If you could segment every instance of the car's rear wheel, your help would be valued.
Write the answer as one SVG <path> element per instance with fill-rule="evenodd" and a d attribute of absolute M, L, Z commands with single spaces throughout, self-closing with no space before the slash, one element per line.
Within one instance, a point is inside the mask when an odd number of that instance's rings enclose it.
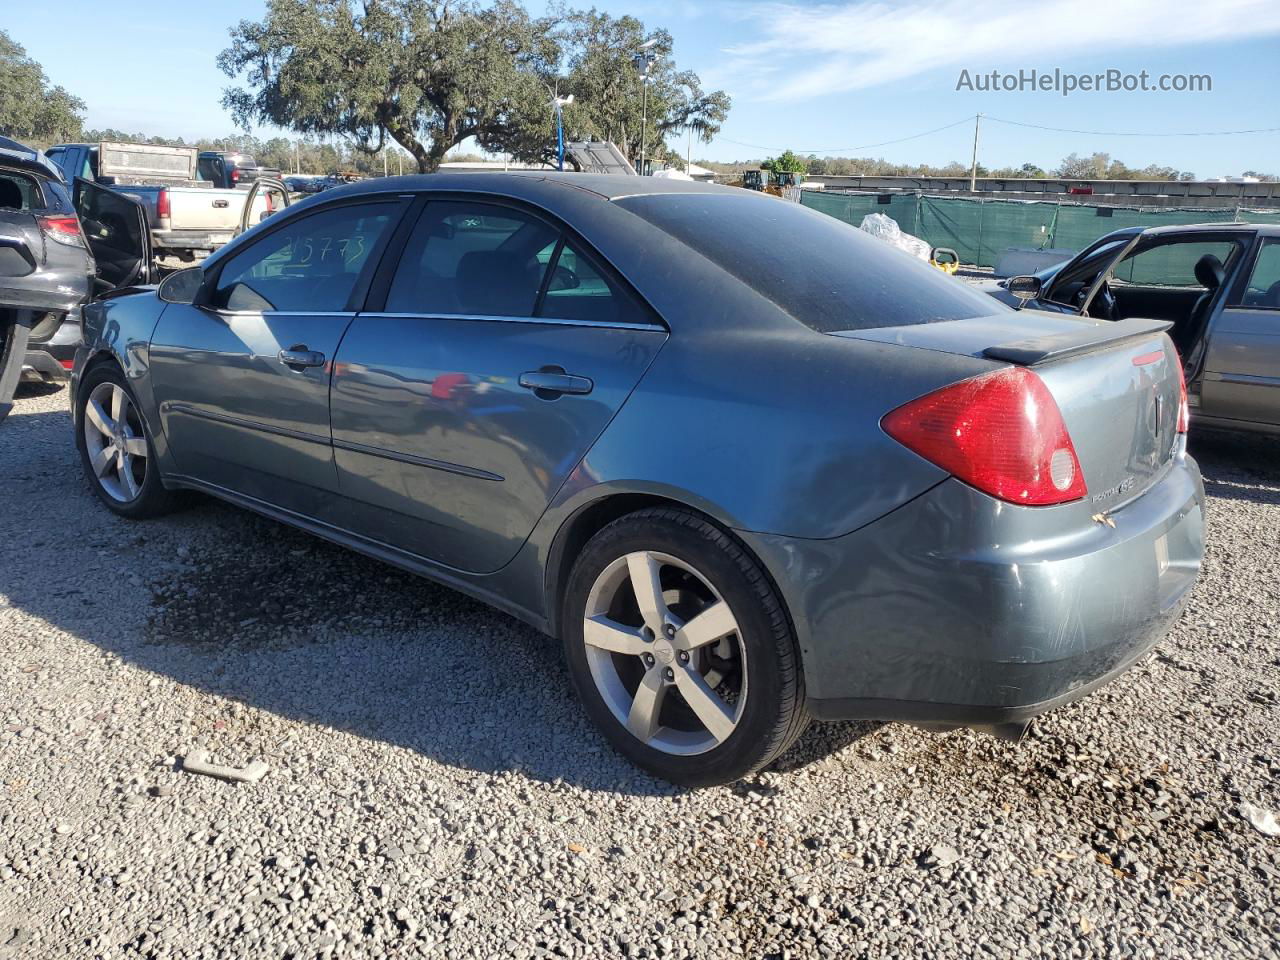
<path fill-rule="evenodd" d="M 145 422 L 133 393 L 119 369 L 104 364 L 88 372 L 80 386 L 77 398 L 77 443 L 86 475 L 101 500 L 116 513 L 133 518 L 145 518 L 166 513 L 175 506 L 175 495 L 164 489 L 155 465 L 154 448 Z"/>
<path fill-rule="evenodd" d="M 574 683 L 589 714 L 619 752 L 662 779 L 693 787 L 735 781 L 764 767 L 789 747 L 806 725 L 803 678 L 793 632 L 773 585 L 741 543 L 703 518 L 679 510 L 651 509 L 626 516 L 605 527 L 589 542 L 573 568 L 565 598 L 563 628 L 566 656 Z"/>

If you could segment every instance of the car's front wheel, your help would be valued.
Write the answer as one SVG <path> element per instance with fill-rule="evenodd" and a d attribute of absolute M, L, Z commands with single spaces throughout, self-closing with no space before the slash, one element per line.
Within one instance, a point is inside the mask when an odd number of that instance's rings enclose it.
<path fill-rule="evenodd" d="M 602 529 L 587 545 L 573 568 L 565 598 L 563 629 L 567 662 L 576 688 L 588 712 L 616 749 L 641 767 L 668 781 L 692 787 L 737 781 L 767 765 L 790 746 L 806 726 L 803 676 L 792 628 L 771 582 L 740 542 L 701 517 L 678 510 L 652 509 L 625 516 Z"/>
<path fill-rule="evenodd" d="M 119 369 L 109 365 L 102 365 L 86 373 L 77 395 L 76 438 L 84 470 L 97 495 L 115 513 L 132 518 L 158 516 L 171 510 L 175 504 L 175 495 L 163 487 L 155 462 L 154 449 L 146 424 L 133 393 Z"/>

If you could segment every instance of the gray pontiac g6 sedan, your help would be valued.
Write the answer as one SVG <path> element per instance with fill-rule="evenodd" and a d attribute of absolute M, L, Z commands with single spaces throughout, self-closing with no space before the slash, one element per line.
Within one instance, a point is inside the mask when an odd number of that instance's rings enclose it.
<path fill-rule="evenodd" d="M 655 775 L 690 786 L 724 783 L 754 772 L 784 752 L 811 719 L 869 718 L 1017 734 L 1034 715 L 1084 695 L 1128 667 L 1166 633 L 1196 578 L 1203 553 L 1203 485 L 1185 444 L 1187 408 L 1178 359 L 1161 320 L 1102 321 L 1009 308 L 842 223 L 789 202 L 737 189 L 643 178 L 526 173 L 391 178 L 339 188 L 297 203 L 158 287 L 123 291 L 89 307 L 73 377 L 75 435 L 92 488 L 111 511 L 140 519 L 171 509 L 179 490 L 200 490 L 472 594 L 562 640 L 571 678 L 588 714 L 619 751 Z"/>

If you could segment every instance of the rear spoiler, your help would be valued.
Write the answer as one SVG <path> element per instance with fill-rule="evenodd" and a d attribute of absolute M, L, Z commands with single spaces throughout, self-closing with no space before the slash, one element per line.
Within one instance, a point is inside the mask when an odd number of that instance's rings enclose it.
<path fill-rule="evenodd" d="M 1033 366 L 1095 351 L 1112 346 L 1121 341 L 1147 336 L 1170 329 L 1173 322 L 1136 318 L 1130 318 L 1112 322 L 1108 321 L 1083 326 L 1078 330 L 1019 340 L 987 347 L 982 354 L 986 358 L 1008 362 L 1023 366 Z"/>

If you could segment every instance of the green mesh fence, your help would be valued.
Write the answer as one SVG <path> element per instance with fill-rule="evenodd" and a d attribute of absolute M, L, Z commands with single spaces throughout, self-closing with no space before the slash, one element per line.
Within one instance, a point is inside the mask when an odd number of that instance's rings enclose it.
<path fill-rule="evenodd" d="M 1086 204 L 928 196 L 913 194 L 867 194 L 802 190 L 801 203 L 858 227 L 866 214 L 883 213 L 893 218 L 905 232 L 921 238 L 932 246 L 956 249 L 962 262 L 990 268 L 1004 251 L 1012 247 L 1080 250 L 1103 235 L 1126 226 L 1149 227 L 1197 223 L 1228 222 L 1280 223 L 1280 211 L 1238 209 L 1106 207 Z M 1144 267 L 1154 279 L 1161 267 L 1157 257 Z M 1169 261 L 1168 270 L 1181 273 L 1181 265 Z"/>

